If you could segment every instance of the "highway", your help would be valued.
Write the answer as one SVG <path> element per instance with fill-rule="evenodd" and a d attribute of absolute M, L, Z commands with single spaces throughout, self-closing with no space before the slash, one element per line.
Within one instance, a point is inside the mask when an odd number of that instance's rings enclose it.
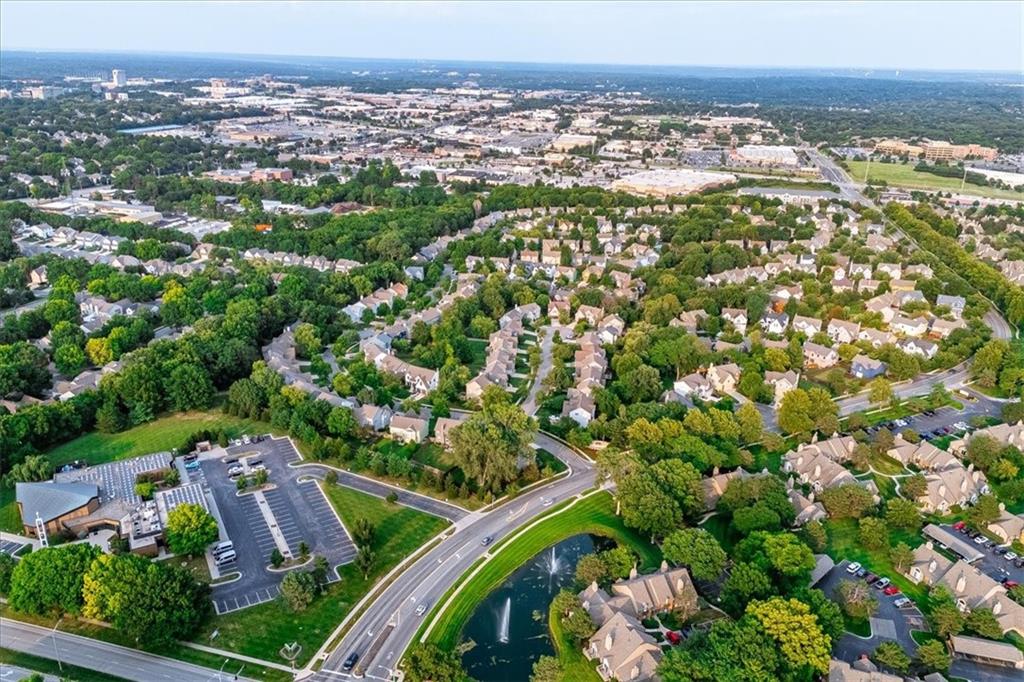
<path fill-rule="evenodd" d="M 354 652 L 360 656 L 355 672 L 370 679 L 387 680 L 425 619 L 415 615 L 416 606 L 423 604 L 430 610 L 489 548 L 482 543 L 487 536 L 496 543 L 547 510 L 546 499 L 561 502 L 594 487 L 596 479 L 594 464 L 564 444 L 545 434 L 539 434 L 535 443 L 569 464 L 570 474 L 522 494 L 485 513 L 475 513 L 457 522 L 455 532 L 406 569 L 377 597 L 369 608 L 354 622 L 341 642 L 330 654 L 319 671 L 309 679 L 325 682 L 350 677 L 343 669 L 343 662 Z"/>
<path fill-rule="evenodd" d="M 47 658 L 139 682 L 208 682 L 242 680 L 250 678 L 235 677 L 237 670 L 221 672 L 169 658 L 97 640 L 59 631 L 55 633 L 50 629 L 0 617 L 0 647 Z"/>

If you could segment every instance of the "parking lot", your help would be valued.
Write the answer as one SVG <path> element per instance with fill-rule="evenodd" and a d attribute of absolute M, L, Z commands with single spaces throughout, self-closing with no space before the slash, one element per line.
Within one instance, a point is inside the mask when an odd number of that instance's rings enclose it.
<path fill-rule="evenodd" d="M 357 550 L 339 519 L 315 482 L 298 479 L 309 475 L 287 465 L 302 458 L 287 438 L 267 438 L 259 442 L 229 446 L 226 450 L 228 460 L 237 456 L 256 455 L 268 471 L 270 488 L 258 494 L 238 495 L 235 481 L 228 476 L 229 465 L 223 456 L 203 456 L 199 471 L 189 471 L 191 479 L 203 481 L 215 498 L 225 535 L 232 541 L 236 555 L 235 561 L 220 568 L 223 574 L 240 573 L 240 578 L 233 582 L 214 586 L 213 597 L 216 612 L 223 614 L 274 599 L 279 593 L 279 585 L 284 573 L 270 569 L 270 558 L 276 548 L 286 557 L 299 557 L 302 543 L 306 545 L 310 554 L 324 556 L 331 566 L 329 579 L 337 580 L 335 567 L 353 560 Z"/>
<path fill-rule="evenodd" d="M 0 539 L 0 551 L 13 557 L 17 557 L 18 553 L 24 549 L 29 543 L 25 542 L 21 542 L 5 539 Z"/>
<path fill-rule="evenodd" d="M 853 663 L 863 654 L 871 654 L 883 641 L 895 641 L 911 656 L 916 650 L 916 645 L 911 636 L 911 630 L 927 630 L 923 615 L 912 603 L 904 608 L 898 608 L 894 602 L 904 595 L 900 594 L 890 596 L 872 588 L 878 603 L 878 609 L 870 621 L 872 633 L 870 637 L 865 638 L 846 632 L 837 643 L 834 650 L 834 657 Z M 842 582 L 856 579 L 853 574 L 847 573 L 848 561 L 844 560 L 836 565 L 821 581 L 817 586 L 831 599 L 836 600 L 838 587 Z"/>
<path fill-rule="evenodd" d="M 981 559 L 973 563 L 977 568 L 997 581 L 1002 581 L 1005 577 L 1020 584 L 1024 584 L 1024 558 L 1018 556 L 1016 560 L 1007 560 L 1004 554 L 1000 554 L 995 551 L 1000 549 L 998 545 L 988 546 L 989 543 L 981 544 L 975 542 L 969 535 L 959 533 L 952 525 L 944 524 L 941 528 L 957 535 L 983 555 Z"/>

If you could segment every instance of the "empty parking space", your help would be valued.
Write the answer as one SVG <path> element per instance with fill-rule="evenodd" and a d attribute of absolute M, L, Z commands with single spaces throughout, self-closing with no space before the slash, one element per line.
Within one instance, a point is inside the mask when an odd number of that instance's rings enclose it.
<path fill-rule="evenodd" d="M 291 507 L 279 489 L 265 491 L 265 497 L 268 505 L 274 517 L 276 525 L 283 536 L 293 556 L 299 556 L 299 544 L 305 541 L 308 547 L 311 543 L 305 539 L 302 530 L 292 512 Z"/>
<path fill-rule="evenodd" d="M 276 546 L 270 529 L 266 524 L 264 517 L 258 506 L 256 499 L 249 494 L 236 499 L 249 531 L 247 534 L 258 550 L 258 555 L 264 562 L 268 562 Z M 243 533 L 243 542 L 245 541 Z"/>
<path fill-rule="evenodd" d="M 338 547 L 338 563 L 343 564 L 354 560 L 357 550 L 344 528 L 339 522 L 333 509 L 317 484 L 311 481 L 300 484 L 305 491 L 306 498 L 312 514 L 312 520 L 316 527 L 320 529 L 320 538 L 325 545 Z"/>
<path fill-rule="evenodd" d="M 14 557 L 29 544 L 27 543 L 23 543 L 5 539 L 0 540 L 0 551 Z"/>

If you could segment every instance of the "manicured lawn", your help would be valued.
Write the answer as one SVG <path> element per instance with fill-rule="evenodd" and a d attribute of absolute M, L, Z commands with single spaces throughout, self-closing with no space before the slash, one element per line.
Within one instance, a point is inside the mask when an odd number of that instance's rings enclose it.
<path fill-rule="evenodd" d="M 187 437 L 194 432 L 205 429 L 215 430 L 224 429 L 231 438 L 246 433 L 265 433 L 273 431 L 269 424 L 231 416 L 217 411 L 193 412 L 170 415 L 119 433 L 111 434 L 96 432 L 89 433 L 56 447 L 45 454 L 57 466 L 80 459 L 92 464 L 99 464 L 172 449 L 181 446 Z M 0 492 L 0 530 L 19 534 L 23 531 L 17 507 L 13 488 L 1 487 Z"/>
<path fill-rule="evenodd" d="M 731 522 L 724 514 L 718 513 L 707 518 L 700 526 L 714 536 L 727 552 L 731 550 L 735 543 L 742 539 L 742 535 L 736 532 L 731 526 Z"/>
<path fill-rule="evenodd" d="M 863 547 L 859 541 L 856 520 L 848 519 L 827 520 L 826 525 L 828 540 L 827 552 L 837 563 L 843 559 L 859 562 L 870 571 L 889 578 L 906 596 L 910 598 L 926 613 L 931 609 L 925 586 L 912 583 L 909 579 L 893 567 L 887 550 L 869 550 Z M 923 538 L 920 534 L 894 530 L 889 533 L 892 545 L 903 542 L 913 548 L 923 543 Z"/>
<path fill-rule="evenodd" d="M 940 176 L 915 170 L 914 165 L 897 163 L 883 163 L 873 160 L 870 165 L 868 181 L 883 181 L 891 186 L 936 191 L 945 191 L 994 198 L 1016 199 L 1020 200 L 1024 199 L 1024 193 L 1007 190 L 964 183 L 961 191 L 961 178 Z M 858 182 L 863 182 L 868 161 L 847 161 L 852 178 Z"/>
<path fill-rule="evenodd" d="M 543 520 L 516 538 L 496 545 L 492 559 L 467 583 L 462 583 L 463 588 L 449 607 L 441 615 L 430 636 L 430 640 L 438 643 L 443 647 L 453 647 L 457 644 L 463 627 L 479 603 L 512 573 L 532 557 L 546 548 L 575 535 L 587 533 L 609 537 L 619 544 L 630 547 L 639 557 L 639 568 L 649 570 L 657 567 L 661 560 L 660 550 L 649 543 L 646 538 L 625 527 L 621 519 L 614 514 L 614 501 L 608 492 L 597 492 L 568 508 Z M 429 624 L 435 616 L 436 611 L 424 622 Z M 443 604 L 450 595 L 446 595 L 438 604 Z"/>
<path fill-rule="evenodd" d="M 483 367 L 486 361 L 487 349 L 488 341 L 483 339 L 477 339 L 471 338 L 467 339 L 472 355 L 468 368 L 471 375 L 476 375 Z"/>
<path fill-rule="evenodd" d="M 292 677 L 285 672 L 252 664 L 197 650 L 176 644 L 169 647 L 149 648 L 145 650 L 156 654 L 206 667 L 211 669 L 211 675 L 215 677 L 217 671 L 226 661 L 225 670 L 230 669 L 235 672 L 244 666 L 243 676 L 254 679 L 275 682 L 284 682 Z M 66 617 L 61 620 L 59 628 L 61 631 L 112 643 L 131 648 L 138 648 L 135 641 L 112 628 L 74 619 L 73 617 Z M 56 619 L 46 616 L 37 616 L 15 612 L 5 607 L 0 610 L 4 616 L 49 628 L 55 627 Z M 209 643 L 208 637 L 199 640 L 203 643 Z M 99 679 L 117 679 L 108 677 Z M 219 639 L 214 644 L 219 645 Z"/>
<path fill-rule="evenodd" d="M 584 656 L 581 649 L 581 645 L 577 642 L 561 628 L 559 617 L 549 606 L 548 619 L 551 640 L 562 667 L 562 674 L 560 680 L 564 682 L 600 682 L 601 679 L 596 670 L 597 662 L 588 661 Z"/>
<path fill-rule="evenodd" d="M 95 432 L 84 435 L 57 447 L 46 453 L 50 460 L 57 466 L 79 459 L 85 460 L 91 464 L 98 464 L 178 448 L 191 433 L 204 429 L 213 430 L 224 429 L 230 438 L 245 433 L 265 433 L 271 431 L 271 427 L 264 423 L 236 417 L 217 411 L 180 413 L 161 418 L 119 433 L 111 434 Z"/>
<path fill-rule="evenodd" d="M 215 618 L 194 641 L 207 643 L 213 630 L 220 630 L 214 644 L 221 648 L 282 663 L 286 662 L 278 653 L 284 643 L 298 642 L 303 648 L 296 662 L 300 666 L 311 657 L 355 605 L 377 581 L 408 555 L 412 554 L 447 526 L 448 521 L 382 500 L 351 489 L 335 485 L 326 487 L 327 497 L 346 525 L 351 525 L 356 518 L 363 517 L 371 521 L 376 529 L 372 547 L 377 559 L 367 579 L 350 564 L 338 568 L 341 580 L 333 584 L 302 613 L 291 612 L 281 601 L 273 601 Z"/>
<path fill-rule="evenodd" d="M 62 667 L 54 660 L 12 650 L 5 648 L 0 648 L 0 663 L 35 671 L 63 679 L 71 679 L 77 682 L 118 682 L 125 679 L 104 673 L 79 667 L 64 663 Z"/>

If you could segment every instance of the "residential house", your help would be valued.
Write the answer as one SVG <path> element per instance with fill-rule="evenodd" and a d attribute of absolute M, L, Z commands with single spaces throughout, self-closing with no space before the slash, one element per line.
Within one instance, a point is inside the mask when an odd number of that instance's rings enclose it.
<path fill-rule="evenodd" d="M 839 362 L 839 355 L 835 350 L 807 340 L 803 345 L 804 364 L 809 368 L 817 368 L 822 369 L 831 367 L 835 365 Z"/>
<path fill-rule="evenodd" d="M 402 415 L 396 415 L 392 417 L 389 427 L 389 432 L 391 436 L 404 443 L 422 443 L 427 440 L 429 431 L 429 421 L 420 418 Z"/>
<path fill-rule="evenodd" d="M 789 322 L 789 315 L 783 312 L 777 313 L 769 311 L 765 313 L 760 322 L 761 327 L 763 332 L 767 334 L 782 335 L 787 329 Z"/>
<path fill-rule="evenodd" d="M 729 394 L 734 393 L 742 371 L 738 364 L 732 363 L 725 364 L 717 366 L 713 364 L 707 369 L 707 379 L 715 390 L 721 394 Z"/>
<path fill-rule="evenodd" d="M 723 321 L 731 323 L 735 330 L 741 334 L 745 334 L 748 321 L 746 310 L 734 308 L 722 308 L 721 315 Z"/>
<path fill-rule="evenodd" d="M 963 466 L 961 462 L 952 454 L 933 445 L 924 439 L 917 443 L 912 443 L 904 439 L 901 433 L 894 438 L 893 444 L 887 452 L 889 456 L 905 465 L 912 465 L 922 470 L 929 471 L 936 471 Z"/>
<path fill-rule="evenodd" d="M 950 644 L 955 658 L 960 659 L 987 666 L 1024 670 L 1024 652 L 1012 644 L 986 639 L 961 635 L 955 635 L 950 638 Z"/>
<path fill-rule="evenodd" d="M 961 464 L 929 473 L 925 476 L 927 487 L 925 492 L 918 500 L 922 511 L 927 513 L 934 512 L 944 513 L 954 506 L 964 506 L 974 503 L 980 495 L 985 494 L 990 490 L 984 473 L 970 465 L 965 468 Z"/>
<path fill-rule="evenodd" d="M 924 336 L 928 330 L 928 319 L 925 317 L 910 318 L 902 315 L 898 315 L 890 323 L 890 329 L 894 332 L 905 336 L 916 337 Z"/>
<path fill-rule="evenodd" d="M 823 324 L 823 320 L 800 315 L 795 315 L 793 319 L 792 327 L 795 332 L 804 333 L 807 337 L 811 337 L 822 330 Z"/>
<path fill-rule="evenodd" d="M 777 372 L 769 370 L 765 372 L 765 383 L 773 389 L 774 396 L 773 405 L 777 408 L 781 405 L 782 399 L 788 392 L 798 387 L 799 381 L 799 373 L 792 370 L 784 372 Z"/>
<path fill-rule="evenodd" d="M 593 399 L 590 394 L 571 386 L 567 391 L 567 398 L 563 405 L 562 412 L 562 418 L 567 417 L 572 419 L 583 428 L 587 427 L 596 414 L 596 407 Z"/>
<path fill-rule="evenodd" d="M 598 307 L 586 305 L 581 305 L 577 310 L 574 319 L 575 322 L 582 320 L 586 321 L 588 325 L 595 327 L 605 316 L 604 310 Z"/>
<path fill-rule="evenodd" d="M 859 335 L 859 339 L 867 342 L 874 348 L 880 348 L 884 345 L 897 342 L 896 336 L 890 332 L 869 328 L 863 328 Z"/>
<path fill-rule="evenodd" d="M 904 678 L 898 675 L 889 674 L 880 672 L 877 666 L 868 657 L 862 657 L 853 663 L 831 658 L 827 682 L 903 682 Z"/>
<path fill-rule="evenodd" d="M 860 328 L 860 324 L 837 319 L 833 319 L 829 321 L 827 329 L 827 334 L 833 343 L 846 344 L 852 344 L 859 338 Z"/>
<path fill-rule="evenodd" d="M 679 396 L 695 398 L 705 402 L 715 400 L 714 390 L 709 381 L 702 375 L 698 373 L 693 373 L 674 382 L 674 390 Z"/>
<path fill-rule="evenodd" d="M 1000 511 L 1000 517 L 987 526 L 988 531 L 1000 538 L 1002 544 L 1007 545 L 1016 540 L 1024 544 L 1024 517 L 1011 513 L 1007 511 L 1004 504 L 1000 503 L 999 507 Z"/>
<path fill-rule="evenodd" d="M 944 306 L 948 308 L 952 316 L 957 319 L 962 318 L 964 310 L 966 306 L 966 302 L 965 297 L 942 294 L 936 296 L 936 306 Z"/>
<path fill-rule="evenodd" d="M 452 430 L 462 422 L 457 419 L 445 417 L 438 417 L 434 426 L 434 436 L 433 440 L 447 450 L 451 445 L 451 436 Z"/>
<path fill-rule="evenodd" d="M 886 363 L 863 354 L 859 354 L 853 358 L 851 365 L 851 374 L 860 379 L 871 379 L 883 375 L 886 371 L 887 367 Z"/>
<path fill-rule="evenodd" d="M 939 350 L 939 345 L 925 339 L 913 338 L 900 340 L 896 343 L 897 347 L 908 354 L 917 356 L 927 360 L 933 359 Z"/>
<path fill-rule="evenodd" d="M 385 430 L 390 424 L 393 414 L 391 408 L 387 406 L 381 406 L 365 404 L 353 409 L 353 415 L 358 425 L 363 428 L 367 428 L 377 432 Z"/>

